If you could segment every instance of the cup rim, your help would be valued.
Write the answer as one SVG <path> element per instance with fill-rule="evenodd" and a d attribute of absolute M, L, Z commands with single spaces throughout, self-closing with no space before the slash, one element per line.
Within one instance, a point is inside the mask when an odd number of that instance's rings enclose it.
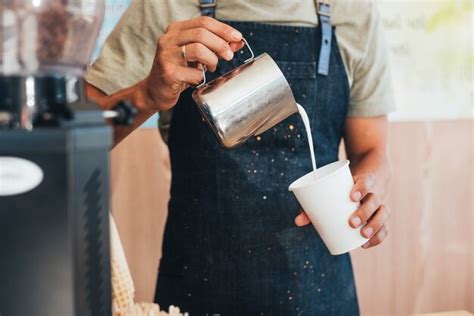
<path fill-rule="evenodd" d="M 315 171 L 311 171 L 311 172 L 304 175 L 291 183 L 288 189 L 290 192 L 294 192 L 295 190 L 304 188 L 312 186 L 317 184 L 326 179 L 331 177 L 340 172 L 341 172 L 342 169 L 350 164 L 350 160 L 338 160 L 322 167 L 316 169 L 316 174 L 318 171 L 326 169 L 335 165 L 340 165 L 332 172 L 320 178 L 317 178 L 316 180 L 306 184 L 302 184 L 298 185 L 298 182 L 302 181 L 303 179 L 304 178 L 314 173 Z"/>

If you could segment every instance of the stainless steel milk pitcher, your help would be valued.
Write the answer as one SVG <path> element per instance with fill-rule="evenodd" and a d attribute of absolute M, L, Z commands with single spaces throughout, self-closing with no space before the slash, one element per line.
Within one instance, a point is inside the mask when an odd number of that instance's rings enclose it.
<path fill-rule="evenodd" d="M 193 97 L 202 115 L 213 130 L 223 147 L 231 148 L 243 143 L 249 138 L 262 133 L 271 128 L 292 114 L 298 111 L 295 99 L 288 83 L 281 70 L 272 58 L 266 52 L 256 57 L 245 39 L 243 40 L 251 53 L 251 58 L 247 59 L 242 65 L 208 83 L 204 82 L 195 89 Z"/>

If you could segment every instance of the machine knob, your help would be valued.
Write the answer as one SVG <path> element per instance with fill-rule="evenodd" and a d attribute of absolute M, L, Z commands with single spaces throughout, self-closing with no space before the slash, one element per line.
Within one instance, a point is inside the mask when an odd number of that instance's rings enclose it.
<path fill-rule="evenodd" d="M 104 118 L 108 119 L 112 119 L 113 124 L 115 125 L 132 126 L 135 120 L 137 113 L 137 109 L 130 102 L 126 101 L 120 101 L 115 107 L 110 110 L 104 111 L 103 114 Z"/>

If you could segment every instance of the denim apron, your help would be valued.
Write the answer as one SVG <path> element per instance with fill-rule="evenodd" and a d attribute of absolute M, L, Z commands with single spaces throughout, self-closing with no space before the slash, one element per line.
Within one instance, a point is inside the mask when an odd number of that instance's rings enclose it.
<path fill-rule="evenodd" d="M 359 315 L 350 255 L 331 256 L 311 224 L 303 228 L 295 226 L 294 219 L 301 207 L 288 189 L 290 183 L 311 170 L 311 162 L 305 130 L 300 116 L 296 114 L 259 136 L 252 138 L 237 148 L 226 150 L 220 146 L 210 127 L 205 123 L 191 97 L 192 88 L 182 94 L 174 110 L 169 133 L 169 146 L 172 169 L 172 188 L 155 300 L 163 307 L 175 305 L 192 315 Z M 331 34 L 328 76 L 317 74 L 322 40 L 321 28 L 295 27 L 243 22 L 226 22 L 242 32 L 256 54 L 267 52 L 275 59 L 291 85 L 296 100 L 305 107 L 310 117 L 318 167 L 338 160 L 338 148 L 343 134 L 349 100 L 349 85 L 335 36 Z M 220 63 L 217 71 L 210 79 L 226 72 L 240 64 L 249 56 L 242 50 L 231 63 Z"/>

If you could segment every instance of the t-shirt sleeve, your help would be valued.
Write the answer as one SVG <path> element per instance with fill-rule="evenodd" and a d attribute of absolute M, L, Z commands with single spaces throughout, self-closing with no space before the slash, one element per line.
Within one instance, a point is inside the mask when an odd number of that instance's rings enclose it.
<path fill-rule="evenodd" d="M 373 2 L 370 8 L 370 14 L 365 31 L 368 31 L 368 35 L 364 53 L 354 66 L 353 80 L 351 90 L 348 117 L 368 117 L 385 115 L 395 110 L 395 105 L 392 87 L 389 58 L 385 40 L 382 22 L 377 6 Z"/>
<path fill-rule="evenodd" d="M 85 77 L 86 81 L 98 88 L 107 94 L 111 94 L 119 90 L 132 86 L 145 78 L 148 74 L 152 65 L 156 48 L 156 42 L 158 38 L 163 32 L 162 28 L 157 21 L 157 17 L 153 18 L 154 6 L 153 1 L 145 0 L 134 0 L 126 11 L 115 28 L 107 39 L 102 49 L 99 57 L 89 69 Z"/>

